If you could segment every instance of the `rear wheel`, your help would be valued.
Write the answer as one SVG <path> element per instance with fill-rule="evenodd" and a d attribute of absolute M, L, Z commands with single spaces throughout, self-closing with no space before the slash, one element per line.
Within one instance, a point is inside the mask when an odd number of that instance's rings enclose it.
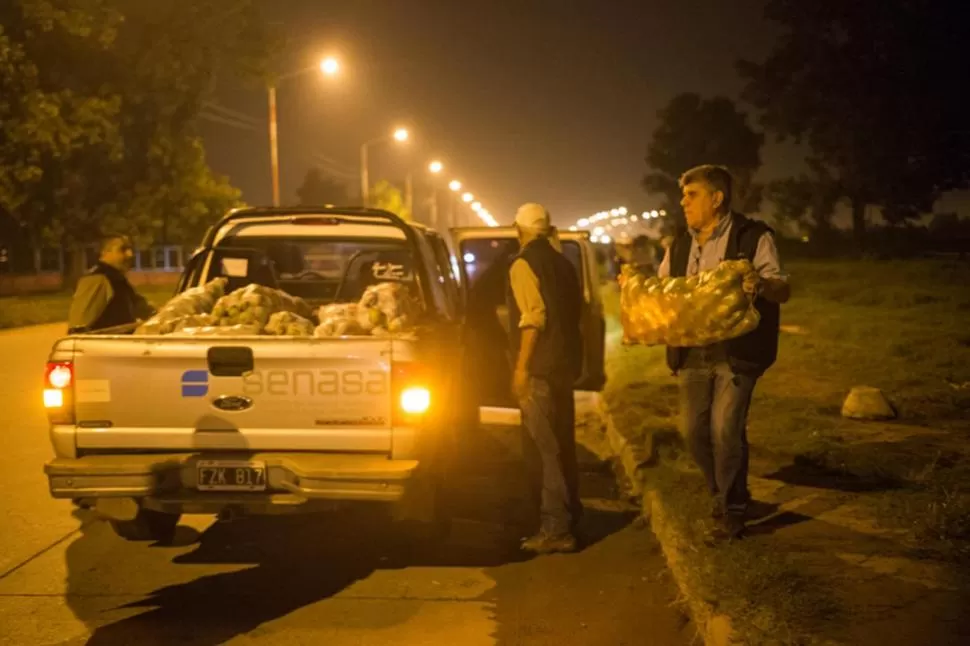
<path fill-rule="evenodd" d="M 451 511 L 446 490 L 442 485 L 439 477 L 434 477 L 420 487 L 420 491 L 410 491 L 406 500 L 401 502 L 393 515 L 398 532 L 411 541 L 418 543 L 436 543 L 445 541 L 451 530 Z"/>
<path fill-rule="evenodd" d="M 129 541 L 154 541 L 167 543 L 172 541 L 180 518 L 180 514 L 172 514 L 141 508 L 135 518 L 130 520 L 110 520 L 113 529 L 118 536 Z"/>

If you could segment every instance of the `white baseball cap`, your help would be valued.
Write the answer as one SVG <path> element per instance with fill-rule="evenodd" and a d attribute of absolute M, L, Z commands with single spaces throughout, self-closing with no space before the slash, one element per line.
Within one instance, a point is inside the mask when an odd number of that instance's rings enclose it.
<path fill-rule="evenodd" d="M 526 203 L 519 207 L 515 216 L 515 224 L 522 228 L 531 230 L 544 231 L 550 230 L 551 222 L 550 215 L 543 205 L 536 203 Z"/>

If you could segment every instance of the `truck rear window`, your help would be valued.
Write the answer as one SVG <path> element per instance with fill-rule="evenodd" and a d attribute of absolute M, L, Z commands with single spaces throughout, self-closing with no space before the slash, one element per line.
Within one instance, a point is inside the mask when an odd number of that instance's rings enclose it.
<path fill-rule="evenodd" d="M 315 304 L 358 301 L 367 287 L 384 282 L 396 282 L 406 284 L 414 295 L 420 294 L 413 255 L 405 241 L 390 240 L 323 238 L 306 238 L 282 240 L 277 237 L 240 236 L 224 238 L 219 244 L 219 248 L 251 249 L 261 252 L 270 262 L 278 288 Z M 244 268 L 226 266 L 225 260 L 211 265 L 206 280 L 225 275 Z"/>

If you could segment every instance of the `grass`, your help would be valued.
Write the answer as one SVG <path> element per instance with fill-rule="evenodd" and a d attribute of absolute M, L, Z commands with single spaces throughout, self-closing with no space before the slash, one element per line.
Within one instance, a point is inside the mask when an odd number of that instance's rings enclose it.
<path fill-rule="evenodd" d="M 8 296 L 0 297 L 0 330 L 40 324 L 66 322 L 73 292 L 59 291 L 18 296 Z M 157 307 L 165 302 L 173 295 L 174 287 L 170 285 L 163 286 L 144 286 L 136 289 Z"/>
<path fill-rule="evenodd" d="M 715 613 L 731 617 L 737 641 L 752 646 L 764 644 L 812 644 L 806 636 L 820 633 L 819 626 L 840 616 L 842 609 L 829 590 L 812 577 L 791 566 L 790 554 L 761 543 L 743 541 L 713 546 L 706 541 L 708 526 L 704 520 L 710 516 L 710 502 L 700 473 L 676 462 L 679 458 L 673 459 L 650 471 L 648 485 L 662 493 L 669 532 L 685 539 L 688 546 L 683 552 L 686 567 L 681 569 L 689 589 L 714 606 Z"/>
<path fill-rule="evenodd" d="M 794 298 L 783 307 L 779 360 L 758 383 L 748 427 L 753 461 L 796 470 L 808 477 L 834 478 L 852 485 L 844 490 L 882 526 L 905 530 L 913 546 L 932 558 L 970 560 L 970 374 L 970 331 L 965 322 L 970 312 L 970 263 L 955 261 L 844 261 L 790 262 Z M 608 358 L 609 379 L 605 396 L 619 431 L 647 447 L 655 468 L 645 470 L 647 486 L 656 488 L 670 504 L 671 520 L 692 541 L 687 556 L 693 587 L 718 600 L 723 610 L 737 619 L 749 643 L 760 643 L 758 626 L 773 626 L 791 635 L 805 634 L 838 612 L 838 607 L 781 554 L 770 551 L 770 542 L 744 542 L 711 550 L 704 545 L 699 520 L 709 517 L 709 500 L 700 477 L 679 448 L 678 388 L 665 364 L 663 347 L 615 347 Z M 881 388 L 900 414 L 893 422 L 858 422 L 841 417 L 841 406 L 850 389 L 858 384 Z M 605 289 L 611 339 L 618 342 L 618 299 L 615 289 Z M 781 643 L 801 643 L 794 637 Z"/>

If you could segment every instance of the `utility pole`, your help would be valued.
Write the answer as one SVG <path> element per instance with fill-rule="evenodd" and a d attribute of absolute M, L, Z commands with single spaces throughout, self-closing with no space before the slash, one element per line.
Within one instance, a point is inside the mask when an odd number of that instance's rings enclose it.
<path fill-rule="evenodd" d="M 270 150 L 272 181 L 272 187 L 273 207 L 280 207 L 279 163 L 278 154 L 277 123 L 276 90 L 275 85 L 271 84 L 268 87 L 269 119 L 269 128 Z"/>

